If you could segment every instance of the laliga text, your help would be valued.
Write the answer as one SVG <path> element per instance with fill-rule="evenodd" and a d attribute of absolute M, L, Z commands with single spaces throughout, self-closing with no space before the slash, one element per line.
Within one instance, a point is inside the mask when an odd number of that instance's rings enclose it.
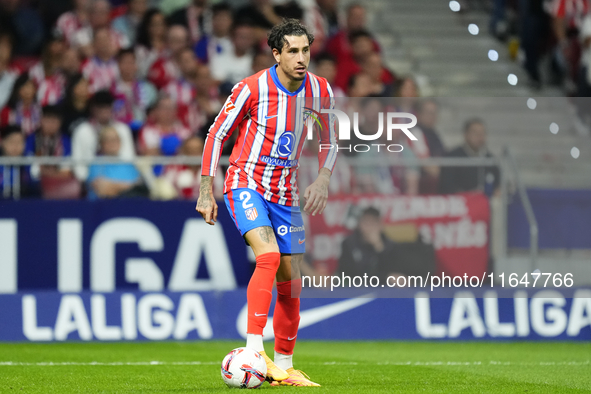
<path fill-rule="evenodd" d="M 433 275 L 429 272 L 425 277 L 413 275 L 407 276 L 388 276 L 383 283 L 379 277 L 366 274 L 351 276 L 345 274 L 328 276 L 302 276 L 302 287 L 315 288 L 328 288 L 332 291 L 337 288 L 414 288 L 428 288 L 432 291 L 437 288 L 447 287 L 452 288 L 466 288 L 493 287 L 511 288 L 524 287 L 574 287 L 573 273 L 548 273 L 534 272 L 521 275 L 516 273 L 507 274 L 503 272 L 498 274 L 485 272 L 482 276 L 457 275 L 453 276 L 447 275 L 443 272 L 439 275 Z"/>

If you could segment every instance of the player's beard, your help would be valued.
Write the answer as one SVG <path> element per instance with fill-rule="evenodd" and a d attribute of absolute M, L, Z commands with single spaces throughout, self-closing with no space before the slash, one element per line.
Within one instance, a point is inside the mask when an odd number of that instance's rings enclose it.
<path fill-rule="evenodd" d="M 291 74 L 292 79 L 296 81 L 303 81 L 305 78 L 307 70 L 307 67 L 305 67 L 305 69 L 303 73 L 301 74 L 294 68 Z"/>

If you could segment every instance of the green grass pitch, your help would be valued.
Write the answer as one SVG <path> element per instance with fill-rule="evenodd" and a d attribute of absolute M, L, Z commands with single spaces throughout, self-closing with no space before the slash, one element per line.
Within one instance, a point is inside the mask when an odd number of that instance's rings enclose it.
<path fill-rule="evenodd" d="M 575 393 L 591 392 L 591 343 L 555 342 L 550 343 L 532 342 L 495 343 L 441 342 L 324 342 L 300 341 L 296 347 L 295 366 L 309 374 L 312 379 L 322 384 L 322 388 L 271 387 L 267 382 L 260 388 L 266 392 L 279 392 L 386 393 Z M 226 393 L 230 392 L 221 379 L 219 365 L 227 351 L 243 345 L 243 342 L 221 342 L 99 343 L 18 344 L 0 344 L 0 393 Z M 266 343 L 267 351 L 272 354 L 272 344 Z"/>

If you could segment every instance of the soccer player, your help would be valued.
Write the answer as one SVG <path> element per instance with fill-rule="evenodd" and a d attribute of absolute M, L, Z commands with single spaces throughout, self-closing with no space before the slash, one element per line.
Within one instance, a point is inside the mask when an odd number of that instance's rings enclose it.
<path fill-rule="evenodd" d="M 269 34 L 268 42 L 277 64 L 237 83 L 208 133 L 203 154 L 200 193 L 196 209 L 211 226 L 217 221 L 218 208 L 212 192 L 212 184 L 223 143 L 235 129 L 238 134 L 230 159 L 230 166 L 226 174 L 224 197 L 226 205 L 238 229 L 256 255 L 256 267 L 247 288 L 248 321 L 246 346 L 260 352 L 267 362 L 267 378 L 272 385 L 319 386 L 301 372 L 293 368 L 292 357 L 298 330 L 301 284 L 299 267 L 305 248 L 305 236 L 299 201 L 296 179 L 296 172 L 306 133 L 304 114 L 298 115 L 296 109 L 302 109 L 303 101 L 309 102 L 310 110 L 317 115 L 321 110 L 335 107 L 332 91 L 326 80 L 307 72 L 310 59 L 310 47 L 314 39 L 306 27 L 291 18 L 274 27 Z M 329 181 L 336 159 L 336 149 L 323 149 L 319 154 L 319 173 L 317 179 L 304 191 L 304 211 L 313 215 L 322 213 L 326 205 Z M 274 362 L 265 354 L 262 336 L 271 303 L 273 282 L 277 278 L 277 300 L 274 313 L 275 353 Z M 320 129 L 320 143 L 336 145 L 334 122 L 326 122 L 327 115 L 321 115 L 324 127 Z"/>

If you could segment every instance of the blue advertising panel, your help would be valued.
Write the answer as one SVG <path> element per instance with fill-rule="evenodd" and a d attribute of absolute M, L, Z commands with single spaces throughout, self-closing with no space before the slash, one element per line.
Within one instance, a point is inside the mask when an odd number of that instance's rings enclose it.
<path fill-rule="evenodd" d="M 108 292 L 116 290 L 177 291 L 229 290 L 246 285 L 254 266 L 248 261 L 247 247 L 223 205 L 220 206 L 218 220 L 215 226 L 208 226 L 196 211 L 194 202 L 177 201 L 159 202 L 142 199 L 103 201 L 0 201 L 0 278 L 0 293 L 11 293 L 24 290 L 97 291 Z"/>
<path fill-rule="evenodd" d="M 360 298 L 346 299 L 302 298 L 299 340 L 381 340 L 388 339 L 409 340 L 428 339 L 451 340 L 591 340 L 591 289 L 579 289 L 566 293 L 557 290 L 503 291 L 487 293 L 485 297 L 477 297 L 475 293 L 464 291 L 452 293 L 452 298 L 427 298 L 427 294 L 408 289 L 406 298 Z M 0 295 L 0 341 L 58 341 L 73 340 L 94 341 L 143 340 L 199 340 L 244 338 L 246 330 L 246 290 L 224 292 L 149 293 L 129 292 L 67 294 L 56 292 L 41 292 Z M 272 315 L 263 335 L 267 341 L 273 338 Z"/>

